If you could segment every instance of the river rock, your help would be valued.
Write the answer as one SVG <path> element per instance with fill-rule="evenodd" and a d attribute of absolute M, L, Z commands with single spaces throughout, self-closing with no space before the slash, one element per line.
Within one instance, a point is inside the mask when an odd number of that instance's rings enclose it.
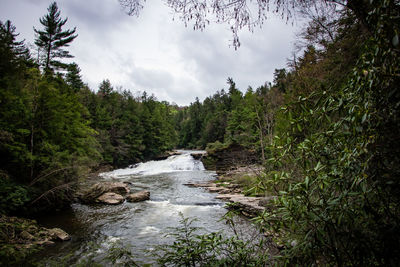
<path fill-rule="evenodd" d="M 190 155 L 196 160 L 200 160 L 205 153 L 191 153 Z"/>
<path fill-rule="evenodd" d="M 183 185 L 190 187 L 199 188 L 206 188 L 213 187 L 216 185 L 213 183 L 209 182 L 207 183 L 184 183 Z"/>
<path fill-rule="evenodd" d="M 240 193 L 241 190 L 239 189 L 237 185 L 228 183 L 227 182 L 219 184 L 211 183 L 213 182 L 210 182 L 206 183 L 190 183 L 182 184 L 189 187 L 195 187 L 204 188 L 208 190 L 208 191 L 212 193 L 225 194 Z"/>
<path fill-rule="evenodd" d="M 256 216 L 262 212 L 263 212 L 265 208 L 259 205 L 260 197 L 251 197 L 245 196 L 241 194 L 225 194 L 223 195 L 219 195 L 215 198 L 224 200 L 233 203 L 233 205 L 228 206 L 229 209 L 233 209 L 241 211 L 244 216 L 248 217 L 252 217 Z"/>
<path fill-rule="evenodd" d="M 129 186 L 125 183 L 119 182 L 104 182 L 100 183 L 97 183 L 92 186 L 82 194 L 81 193 L 80 200 L 84 203 L 95 203 L 102 202 L 102 201 L 98 199 L 106 193 L 113 193 L 117 194 L 121 196 L 128 194 L 130 190 Z M 104 199 L 106 197 L 111 197 L 109 194 L 105 196 L 100 199 Z"/>
<path fill-rule="evenodd" d="M 100 203 L 112 205 L 116 205 L 124 202 L 125 198 L 121 195 L 113 192 L 108 192 L 103 194 L 96 199 L 96 203 Z"/>
<path fill-rule="evenodd" d="M 148 191 L 140 191 L 142 192 L 133 193 L 128 195 L 127 198 L 126 198 L 128 202 L 138 202 L 148 200 L 150 199 L 150 192 Z"/>
<path fill-rule="evenodd" d="M 48 230 L 49 234 L 50 235 L 52 240 L 55 240 L 66 241 L 71 239 L 70 235 L 63 230 L 59 228 L 53 228 Z"/>
<path fill-rule="evenodd" d="M 40 240 L 35 242 L 34 244 L 36 244 L 40 246 L 51 246 L 55 245 L 55 242 L 54 242 L 50 240 L 46 239 L 44 240 Z"/>
<path fill-rule="evenodd" d="M 164 160 L 171 156 L 180 155 L 183 153 L 176 151 L 167 151 L 153 158 L 153 160 L 158 160 L 156 161 L 163 160 Z"/>

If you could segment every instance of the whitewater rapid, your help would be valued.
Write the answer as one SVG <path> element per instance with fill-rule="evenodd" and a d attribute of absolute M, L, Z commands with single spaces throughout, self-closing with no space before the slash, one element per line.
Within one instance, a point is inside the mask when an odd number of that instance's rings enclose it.
<path fill-rule="evenodd" d="M 190 151 L 180 151 L 181 154 L 168 157 L 167 159 L 158 161 L 150 161 L 136 164 L 123 169 L 119 169 L 109 172 L 101 173 L 100 176 L 106 179 L 117 179 L 130 177 L 135 176 L 157 175 L 158 174 L 175 172 L 186 171 L 204 171 L 205 169 L 201 161 L 195 160 L 193 158 L 190 154 Z"/>

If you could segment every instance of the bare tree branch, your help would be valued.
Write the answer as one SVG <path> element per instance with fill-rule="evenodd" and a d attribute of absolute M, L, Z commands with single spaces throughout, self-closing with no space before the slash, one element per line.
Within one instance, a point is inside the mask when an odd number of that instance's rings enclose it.
<path fill-rule="evenodd" d="M 233 35 L 233 44 L 236 49 L 240 44 L 238 32 L 246 27 L 249 31 L 253 31 L 255 27 L 261 27 L 267 18 L 268 13 L 274 13 L 279 15 L 287 22 L 295 18 L 295 15 L 302 9 L 320 4 L 331 5 L 345 5 L 347 1 L 334 1 L 322 0 L 318 1 L 304 0 L 240 0 L 165 0 L 165 4 L 172 9 L 180 18 L 187 27 L 191 22 L 194 30 L 203 30 L 211 21 L 217 23 L 225 23 L 229 25 Z M 143 7 L 145 0 L 119 0 L 120 5 L 126 10 L 129 15 L 138 15 Z"/>
<path fill-rule="evenodd" d="M 67 189 L 68 190 L 70 186 L 76 183 L 77 182 L 71 182 L 69 183 L 60 185 L 53 188 L 45 192 L 38 197 L 29 204 L 30 205 L 32 205 L 41 199 L 48 196 L 49 194 L 53 194 L 59 190 Z"/>
<path fill-rule="evenodd" d="M 72 167 L 67 167 L 54 170 L 46 174 L 35 178 L 29 185 L 30 186 L 34 185 L 34 184 L 40 180 L 53 174 L 64 170 L 75 168 L 75 166 L 70 166 Z"/>
<path fill-rule="evenodd" d="M 141 10 L 143 9 L 145 0 L 118 0 L 122 8 L 124 8 L 127 12 L 127 14 L 131 16 L 136 15 L 134 16 L 139 16 Z"/>

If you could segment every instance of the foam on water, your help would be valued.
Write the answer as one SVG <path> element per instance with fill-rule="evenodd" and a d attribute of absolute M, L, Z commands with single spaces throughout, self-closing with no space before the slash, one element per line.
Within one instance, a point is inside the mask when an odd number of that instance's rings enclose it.
<path fill-rule="evenodd" d="M 193 158 L 189 153 L 183 153 L 185 154 L 172 156 L 164 160 L 156 161 L 151 161 L 137 164 L 131 167 L 122 169 L 118 169 L 113 171 L 99 174 L 102 178 L 123 178 L 127 176 L 136 176 L 155 175 L 163 173 L 177 172 L 182 171 L 201 171 L 205 169 L 201 161 L 195 160 Z"/>
<path fill-rule="evenodd" d="M 145 226 L 139 233 L 139 235 L 144 235 L 158 233 L 160 232 L 160 229 L 156 227 L 152 226 Z"/>

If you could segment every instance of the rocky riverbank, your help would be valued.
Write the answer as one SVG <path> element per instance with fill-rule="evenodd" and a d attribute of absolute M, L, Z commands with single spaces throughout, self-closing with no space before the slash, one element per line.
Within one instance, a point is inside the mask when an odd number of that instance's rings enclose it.
<path fill-rule="evenodd" d="M 233 209 L 238 211 L 242 214 L 247 217 L 254 217 L 260 214 L 266 209 L 272 208 L 272 202 L 275 197 L 261 197 L 245 196 L 242 191 L 240 185 L 230 182 L 222 182 L 219 180 L 215 180 L 217 181 L 206 183 L 191 183 L 185 184 L 186 186 L 203 188 L 208 191 L 214 193 L 218 194 L 215 198 L 226 201 L 230 203 L 230 205 L 226 205 L 228 209 Z"/>
<path fill-rule="evenodd" d="M 207 170 L 215 170 L 218 175 L 222 175 L 229 171 L 236 169 L 240 167 L 244 167 L 260 163 L 258 157 L 255 152 L 244 147 L 238 144 L 232 144 L 225 147 L 225 146 L 211 150 L 207 150 L 207 153 L 200 158 L 204 165 Z"/>
<path fill-rule="evenodd" d="M 69 234 L 59 228 L 53 228 L 49 229 L 44 227 L 39 226 L 35 220 L 15 217 L 11 217 L 3 215 L 0 215 L 0 266 L 23 266 L 26 259 L 29 255 L 47 246 L 55 245 L 56 242 L 61 242 L 70 240 L 71 238 Z"/>
<path fill-rule="evenodd" d="M 246 149 L 239 145 L 234 144 L 210 151 L 205 154 L 196 154 L 191 156 L 202 161 L 207 170 L 215 170 L 218 176 L 216 180 L 212 182 L 204 184 L 185 184 L 188 186 L 204 188 L 210 192 L 218 193 L 217 199 L 221 199 L 229 202 L 228 208 L 237 210 L 247 217 L 254 217 L 262 213 L 265 209 L 269 209 L 273 208 L 273 204 L 274 196 L 265 196 L 263 195 L 251 196 L 247 189 L 258 176 L 262 175 L 263 168 L 259 163 L 256 155 L 253 151 Z"/>

